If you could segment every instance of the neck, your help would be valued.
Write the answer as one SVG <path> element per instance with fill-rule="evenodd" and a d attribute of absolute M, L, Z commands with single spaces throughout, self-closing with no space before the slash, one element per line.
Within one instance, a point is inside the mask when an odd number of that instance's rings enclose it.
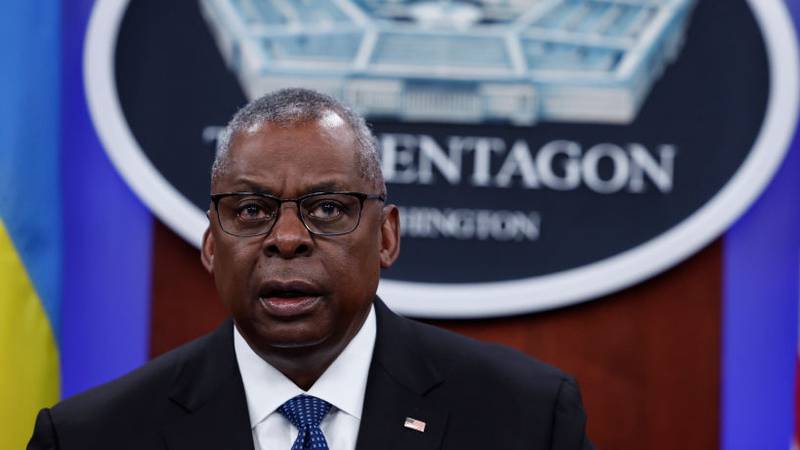
<path fill-rule="evenodd" d="M 308 391 L 350 343 L 360 330 L 368 316 L 369 308 L 361 316 L 357 318 L 345 329 L 324 338 L 319 342 L 303 345 L 285 346 L 277 345 L 273 342 L 260 340 L 258 332 L 249 333 L 247 328 L 243 329 L 237 324 L 237 329 L 252 350 L 262 359 L 285 376 L 301 389 Z"/>
<path fill-rule="evenodd" d="M 246 335 L 242 335 L 256 354 L 273 367 L 279 371 L 300 388 L 306 391 L 310 389 L 314 384 L 350 343 L 363 326 L 369 311 L 363 315 L 363 317 L 353 323 L 345 332 L 343 337 L 330 336 L 321 343 L 314 345 L 290 347 L 266 346 L 256 346 L 249 342 Z"/>
<path fill-rule="evenodd" d="M 309 390 L 339 355 L 344 347 L 336 349 L 332 349 L 322 352 L 313 352 L 309 353 L 308 349 L 300 348 L 286 348 L 276 349 L 268 354 L 258 352 L 260 357 L 283 374 L 296 385 L 300 388 L 305 391 Z"/>

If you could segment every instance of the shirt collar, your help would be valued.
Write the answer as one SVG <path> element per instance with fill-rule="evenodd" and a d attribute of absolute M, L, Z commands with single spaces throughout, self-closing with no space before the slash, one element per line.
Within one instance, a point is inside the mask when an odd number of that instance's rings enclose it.
<path fill-rule="evenodd" d="M 297 395 L 305 393 L 323 399 L 339 410 L 360 420 L 362 412 L 368 373 L 374 348 L 376 335 L 376 323 L 374 306 L 371 306 L 368 316 L 361 328 L 340 354 L 310 389 L 306 393 L 279 371 L 265 361 L 254 352 L 234 325 L 234 348 L 245 391 L 250 419 L 251 427 L 254 427 L 279 408 L 283 403 Z"/>

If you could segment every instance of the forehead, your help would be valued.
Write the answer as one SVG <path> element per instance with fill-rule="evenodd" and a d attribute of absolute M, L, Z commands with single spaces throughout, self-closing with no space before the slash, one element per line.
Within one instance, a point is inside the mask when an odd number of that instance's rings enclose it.
<path fill-rule="evenodd" d="M 357 168 L 357 142 L 351 128 L 335 113 L 329 113 L 316 120 L 309 120 L 287 123 L 264 123 L 233 134 L 224 172 L 219 184 L 225 184 L 224 190 L 242 190 L 246 187 L 286 195 L 290 191 L 297 195 L 312 190 L 359 190 L 363 181 Z"/>

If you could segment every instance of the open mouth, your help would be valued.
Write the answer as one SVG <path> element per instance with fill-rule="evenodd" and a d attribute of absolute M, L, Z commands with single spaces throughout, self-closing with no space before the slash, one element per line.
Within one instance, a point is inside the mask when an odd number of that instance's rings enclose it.
<path fill-rule="evenodd" d="M 321 292 L 313 286 L 304 282 L 290 282 L 286 283 L 272 282 L 263 286 L 259 294 L 259 302 L 268 314 L 280 317 L 292 317 L 311 313 L 320 301 L 322 297 Z"/>

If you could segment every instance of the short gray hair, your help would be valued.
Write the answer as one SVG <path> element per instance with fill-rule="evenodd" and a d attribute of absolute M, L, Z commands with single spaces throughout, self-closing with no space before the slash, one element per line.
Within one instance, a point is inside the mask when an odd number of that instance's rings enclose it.
<path fill-rule="evenodd" d="M 312 90 L 300 88 L 288 88 L 269 93 L 247 104 L 236 112 L 231 120 L 217 137 L 216 153 L 211 172 L 212 183 L 219 179 L 227 168 L 231 141 L 236 133 L 250 130 L 264 123 L 291 124 L 322 119 L 326 113 L 333 112 L 340 116 L 353 132 L 357 143 L 356 156 L 359 174 L 383 194 L 387 193 L 379 159 L 377 144 L 363 117 L 335 98 Z"/>

